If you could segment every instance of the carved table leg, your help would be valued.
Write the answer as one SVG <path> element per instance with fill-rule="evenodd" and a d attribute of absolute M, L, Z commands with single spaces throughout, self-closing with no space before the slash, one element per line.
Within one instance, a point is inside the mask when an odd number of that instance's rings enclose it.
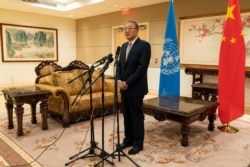
<path fill-rule="evenodd" d="M 45 99 L 41 101 L 40 106 L 40 110 L 42 117 L 42 128 L 43 130 L 47 130 L 48 128 L 47 118 L 48 108 L 48 102 L 47 104 L 48 99 Z"/>
<path fill-rule="evenodd" d="M 31 112 L 32 116 L 31 121 L 32 124 L 37 124 L 36 113 L 36 107 L 37 101 L 33 101 L 35 102 L 30 103 L 31 108 Z"/>
<path fill-rule="evenodd" d="M 7 110 L 8 118 L 8 129 L 13 129 L 14 128 L 13 119 L 13 105 L 12 101 L 8 100 L 7 101 L 5 104 Z"/>
<path fill-rule="evenodd" d="M 208 116 L 209 123 L 208 126 L 208 130 L 210 131 L 214 131 L 215 125 L 214 124 L 215 118 L 216 120 L 216 115 L 215 114 L 211 114 L 209 115 Z"/>
<path fill-rule="evenodd" d="M 181 145 L 186 147 L 187 146 L 189 145 L 188 136 L 190 128 L 188 124 L 182 124 L 181 131 L 182 138 L 181 141 Z"/>
<path fill-rule="evenodd" d="M 17 119 L 17 136 L 22 136 L 23 134 L 23 118 L 24 108 L 22 107 L 23 103 L 18 103 L 20 104 L 16 104 L 15 110 Z"/>

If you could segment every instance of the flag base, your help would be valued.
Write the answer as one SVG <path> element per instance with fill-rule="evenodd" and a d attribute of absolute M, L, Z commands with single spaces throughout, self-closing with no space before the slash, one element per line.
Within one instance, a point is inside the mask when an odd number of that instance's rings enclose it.
<path fill-rule="evenodd" d="M 219 126 L 218 129 L 223 132 L 232 133 L 237 133 L 239 130 L 237 128 L 233 127 L 228 124 L 227 125 Z"/>

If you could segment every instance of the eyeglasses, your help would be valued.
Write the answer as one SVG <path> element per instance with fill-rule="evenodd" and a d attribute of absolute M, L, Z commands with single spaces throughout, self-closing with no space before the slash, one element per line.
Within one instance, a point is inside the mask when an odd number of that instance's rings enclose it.
<path fill-rule="evenodd" d="M 131 31 L 129 30 L 135 29 L 137 28 L 131 27 L 124 27 L 125 32 L 127 30 Z"/>

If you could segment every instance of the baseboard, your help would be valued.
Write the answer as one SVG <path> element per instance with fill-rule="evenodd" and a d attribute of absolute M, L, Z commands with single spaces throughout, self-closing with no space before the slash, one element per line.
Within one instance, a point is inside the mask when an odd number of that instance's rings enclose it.
<path fill-rule="evenodd" d="M 154 96 L 158 96 L 158 92 L 155 90 L 149 90 L 148 95 Z"/>
<path fill-rule="evenodd" d="M 250 106 L 245 106 L 245 114 L 249 114 L 250 116 Z"/>

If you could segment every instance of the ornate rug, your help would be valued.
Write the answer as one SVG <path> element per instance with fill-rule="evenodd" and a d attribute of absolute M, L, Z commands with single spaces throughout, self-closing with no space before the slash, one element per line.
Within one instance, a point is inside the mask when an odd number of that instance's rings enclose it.
<path fill-rule="evenodd" d="M 208 120 L 194 122 L 190 125 L 189 142 L 189 147 L 183 147 L 180 143 L 181 138 L 180 129 L 181 125 L 179 123 L 168 121 L 159 122 L 150 116 L 145 116 L 145 135 L 144 150 L 138 154 L 129 156 L 120 156 L 120 162 L 118 156 L 108 156 L 115 151 L 117 142 L 117 119 L 113 115 L 105 117 L 103 124 L 101 118 L 94 119 L 93 138 L 98 148 L 94 147 L 94 154 L 90 154 L 88 148 L 93 148 L 90 144 L 90 125 L 89 121 L 81 122 L 76 124 L 72 124 L 69 128 L 63 129 L 61 124 L 50 118 L 48 120 L 49 130 L 41 130 L 41 119 L 40 113 L 37 113 L 38 124 L 31 124 L 29 112 L 25 112 L 23 122 L 24 136 L 16 137 L 16 128 L 9 130 L 7 127 L 8 123 L 6 118 L 0 117 L 1 142 L 12 141 L 17 144 L 17 148 L 21 150 L 28 155 L 27 152 L 35 158 L 39 156 L 38 160 L 44 167 L 60 167 L 65 166 L 84 167 L 92 167 L 98 162 L 101 167 L 103 162 L 105 167 L 115 166 L 116 167 L 131 167 L 136 166 L 131 160 L 141 167 L 146 167 L 150 166 L 155 167 L 208 167 L 212 166 L 217 167 L 247 167 L 250 162 L 250 116 L 246 115 L 232 122 L 231 125 L 239 129 L 239 133 L 229 133 L 221 132 L 216 128 L 214 132 L 207 131 Z M 123 138 L 122 116 L 119 116 L 120 123 L 119 130 L 120 142 Z M 80 159 L 70 163 L 72 156 L 75 156 Z M 11 151 L 17 153 L 22 157 L 24 156 L 15 148 Z M 98 155 L 103 155 L 107 152 L 107 161 Z M 7 151 L 1 151 L 0 155 L 6 160 L 7 158 L 3 156 Z M 221 126 L 218 118 L 214 125 Z M 0 167 L 3 163 L 6 167 L 6 162 L 2 160 Z M 30 162 L 34 159 L 23 160 L 26 162 Z M 128 148 L 123 151 L 127 155 Z M 16 158 L 11 156 L 12 161 Z M 110 162 L 115 163 L 112 166 Z M 90 155 L 90 157 L 83 157 L 86 156 Z M 102 140 L 104 144 L 102 147 Z"/>
<path fill-rule="evenodd" d="M 8 137 L 3 133 L 0 130 L 0 167 L 9 167 L 14 166 L 33 167 L 43 167 L 37 162 L 35 162 L 33 157 L 31 156 L 15 143 Z"/>

